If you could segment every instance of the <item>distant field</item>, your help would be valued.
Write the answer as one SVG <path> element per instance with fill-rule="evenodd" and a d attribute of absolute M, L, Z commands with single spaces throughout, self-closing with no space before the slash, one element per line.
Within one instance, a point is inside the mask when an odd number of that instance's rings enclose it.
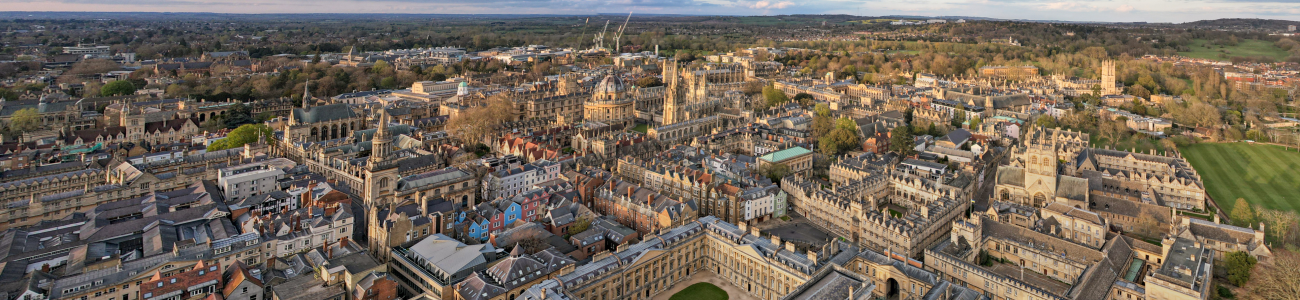
<path fill-rule="evenodd" d="M 1273 145 L 1238 143 L 1203 143 L 1180 148 L 1182 153 L 1201 176 L 1208 194 L 1214 199 L 1225 212 L 1230 212 L 1236 198 L 1243 198 L 1250 203 L 1272 209 L 1300 211 L 1300 174 L 1295 170 L 1300 170 L 1300 152 Z"/>
<path fill-rule="evenodd" d="M 1237 56 L 1242 57 L 1270 57 L 1280 61 L 1284 60 L 1290 55 L 1286 51 L 1273 45 L 1273 43 L 1267 41 L 1250 39 L 1241 41 L 1237 46 L 1226 46 L 1221 48 L 1215 45 L 1209 45 L 1210 48 L 1204 47 L 1208 41 L 1201 39 L 1196 39 L 1189 45 L 1192 51 L 1186 52 L 1180 52 L 1177 54 L 1189 57 L 1217 60 L 1227 60 L 1231 57 Z M 1225 57 L 1220 57 L 1221 50 L 1229 52 Z"/>

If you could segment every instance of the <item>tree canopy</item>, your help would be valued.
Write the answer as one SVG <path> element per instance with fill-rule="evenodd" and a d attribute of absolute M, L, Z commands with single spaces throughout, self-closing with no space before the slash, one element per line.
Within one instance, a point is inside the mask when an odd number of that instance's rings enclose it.
<path fill-rule="evenodd" d="M 1248 253 L 1241 251 L 1235 251 L 1225 255 L 1226 264 L 1228 276 L 1228 281 L 1232 284 L 1238 286 L 1242 286 L 1250 280 L 1251 272 L 1257 262 L 1256 258 Z"/>
<path fill-rule="evenodd" d="M 14 113 L 11 117 L 9 123 L 10 130 L 20 133 L 34 130 L 40 127 L 41 121 L 39 112 L 34 108 L 24 108 Z"/>
<path fill-rule="evenodd" d="M 915 154 L 914 145 L 914 137 L 910 130 L 905 126 L 899 126 L 890 131 L 890 150 L 899 154 L 905 157 Z"/>
<path fill-rule="evenodd" d="M 784 103 L 790 101 L 790 100 L 784 92 L 776 88 L 771 85 L 767 85 L 769 86 L 764 87 L 762 93 L 764 95 L 764 99 L 766 99 L 766 106 L 769 107 L 776 106 Z"/>
<path fill-rule="evenodd" d="M 475 106 L 464 110 L 449 119 L 445 127 L 447 131 L 456 133 L 468 144 L 476 144 L 481 142 L 486 136 L 492 132 L 495 125 L 510 121 L 515 117 L 515 107 L 511 101 L 500 96 L 494 96 L 487 99 L 485 106 Z"/>
<path fill-rule="evenodd" d="M 130 95 L 135 93 L 136 87 L 130 81 L 124 80 L 118 80 L 109 83 L 100 88 L 100 96 L 113 96 Z"/>
<path fill-rule="evenodd" d="M 1256 215 L 1250 204 L 1243 198 L 1237 198 L 1229 215 L 1231 219 L 1231 223 L 1238 226 L 1245 226 L 1250 227 L 1255 221 Z"/>
<path fill-rule="evenodd" d="M 213 131 L 223 129 L 235 129 L 246 124 L 253 124 L 259 121 L 254 119 L 250 107 L 241 103 L 239 103 L 227 109 L 225 113 L 212 118 L 201 125 L 205 129 Z"/>
<path fill-rule="evenodd" d="M 257 142 L 259 136 L 264 136 L 268 139 L 271 139 L 273 135 L 273 130 L 268 126 L 261 124 L 245 124 L 228 133 L 226 137 L 212 143 L 208 146 L 207 151 L 214 151 L 230 149 L 244 146 L 245 144 Z"/>
<path fill-rule="evenodd" d="M 858 128 L 856 122 L 846 117 L 842 117 L 836 120 L 834 128 L 827 134 L 819 139 L 819 148 L 823 154 L 834 156 L 849 150 L 856 149 L 859 143 Z"/>

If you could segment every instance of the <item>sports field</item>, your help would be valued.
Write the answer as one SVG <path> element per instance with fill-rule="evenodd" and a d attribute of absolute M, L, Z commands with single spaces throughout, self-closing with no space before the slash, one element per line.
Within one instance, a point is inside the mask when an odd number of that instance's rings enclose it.
<path fill-rule="evenodd" d="M 1300 153 L 1294 149 L 1286 150 L 1280 146 L 1244 143 L 1203 143 L 1180 148 L 1182 153 L 1201 176 L 1208 194 L 1214 199 L 1225 212 L 1230 212 L 1236 198 L 1243 198 L 1250 203 L 1272 209 L 1300 211 Z"/>
<path fill-rule="evenodd" d="M 1263 56 L 1272 58 L 1279 61 L 1283 61 L 1289 56 L 1288 52 L 1276 46 L 1271 42 L 1261 40 L 1245 39 L 1241 40 L 1236 46 L 1226 46 L 1222 47 L 1215 45 L 1209 45 L 1206 40 L 1198 39 L 1188 45 L 1191 51 L 1177 53 L 1180 55 L 1195 58 L 1199 58 L 1225 61 L 1234 56 L 1243 57 L 1258 57 Z M 1219 57 L 1222 52 L 1227 57 Z"/>

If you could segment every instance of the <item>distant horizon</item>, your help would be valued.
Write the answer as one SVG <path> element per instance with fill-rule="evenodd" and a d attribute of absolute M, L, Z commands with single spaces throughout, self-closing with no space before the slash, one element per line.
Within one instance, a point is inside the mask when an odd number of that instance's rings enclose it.
<path fill-rule="evenodd" d="M 248 0 L 122 0 L 115 3 L 105 3 L 86 0 L 0 0 L 5 6 L 0 12 L 17 13 L 197 13 L 250 15 L 333 14 L 444 15 L 510 15 L 575 16 L 628 13 L 662 16 L 764 16 L 791 15 L 844 15 L 868 17 L 887 16 L 941 16 L 1037 21 L 1118 23 L 1181 23 L 1221 19 L 1258 19 L 1300 21 L 1300 0 L 1148 0 L 1142 1 L 1120 0 L 1109 1 L 1095 0 L 1075 1 L 1041 0 L 919 0 L 902 3 L 879 0 L 532 0 L 490 0 L 468 1 L 428 0 L 328 0 L 320 1 L 292 0 L 270 1 Z"/>
<path fill-rule="evenodd" d="M 235 12 L 177 11 L 10 11 L 0 10 L 0 17 L 9 14 L 163 14 L 224 15 L 270 16 L 277 15 L 377 15 L 408 16 L 501 16 L 536 17 L 627 16 L 627 13 L 609 12 L 575 13 L 417 13 L 395 12 Z M 903 18 L 922 18 L 954 20 L 958 19 L 973 20 L 1047 22 L 1080 23 L 1135 24 L 1141 23 L 1154 24 L 1180 24 L 1204 21 L 1231 19 L 1248 19 L 1274 21 L 1284 21 L 1300 23 L 1300 20 L 1294 20 L 1275 18 L 1253 17 L 1229 17 L 1183 21 L 1143 21 L 1139 20 L 1117 21 L 1040 19 L 1030 18 L 1008 18 L 962 15 L 904 15 L 900 14 L 878 15 L 861 15 L 842 13 L 801 13 L 769 15 L 727 14 L 703 13 L 696 14 L 684 13 L 671 13 L 637 14 L 633 13 L 632 17 L 686 17 L 768 17 L 791 16 L 842 16 L 872 18 L 894 17 Z"/>

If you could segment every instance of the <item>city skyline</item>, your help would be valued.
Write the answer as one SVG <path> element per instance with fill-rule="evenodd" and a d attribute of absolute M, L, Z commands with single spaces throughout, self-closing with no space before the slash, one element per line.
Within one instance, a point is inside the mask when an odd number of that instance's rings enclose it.
<path fill-rule="evenodd" d="M 632 11 L 639 14 L 722 15 L 750 16 L 802 14 L 842 14 L 864 16 L 912 15 L 919 16 L 955 16 L 1054 21 L 1137 22 L 1170 22 L 1177 23 L 1226 18 L 1252 18 L 1300 21 L 1300 0 L 1218 0 L 1196 1 L 1170 0 L 1144 1 L 1072 1 L 996 0 L 928 0 L 906 3 L 876 1 L 698 0 L 491 0 L 468 3 L 459 1 L 426 0 L 361 1 L 357 0 L 307 1 L 203 0 L 122 1 L 115 3 L 103 3 L 81 0 L 41 0 L 37 1 L 5 0 L 3 11 L 112 12 L 198 12 L 252 14 L 279 13 L 341 13 L 444 14 L 540 14 L 581 15 Z"/>

